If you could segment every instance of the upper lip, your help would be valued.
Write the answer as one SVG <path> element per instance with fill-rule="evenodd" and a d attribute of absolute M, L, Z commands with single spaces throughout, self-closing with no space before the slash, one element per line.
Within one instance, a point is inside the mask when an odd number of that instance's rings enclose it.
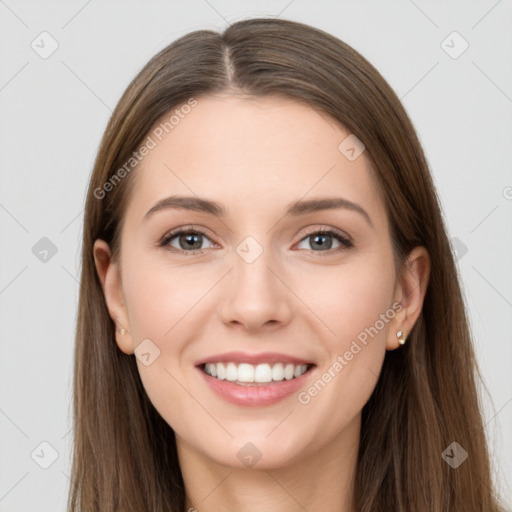
<path fill-rule="evenodd" d="M 241 363 L 246 363 L 254 365 L 264 363 L 289 363 L 297 365 L 308 364 L 313 364 L 312 362 L 301 358 L 281 353 L 271 352 L 265 352 L 256 354 L 252 354 L 241 352 L 225 352 L 227 353 L 218 354 L 203 358 L 203 359 L 196 361 L 195 365 L 200 366 L 206 363 L 228 362 Z"/>

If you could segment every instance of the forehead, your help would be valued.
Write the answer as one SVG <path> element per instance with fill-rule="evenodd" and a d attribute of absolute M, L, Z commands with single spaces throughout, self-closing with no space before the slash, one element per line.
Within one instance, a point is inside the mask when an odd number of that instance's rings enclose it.
<path fill-rule="evenodd" d="M 279 96 L 252 97 L 237 95 L 219 95 L 201 96 L 194 107 L 173 118 L 173 123 L 164 124 L 170 120 L 172 112 L 162 117 L 148 135 L 155 144 L 135 171 L 136 186 L 128 210 L 142 216 L 156 201 L 172 194 L 195 195 L 219 201 L 226 205 L 227 214 L 273 209 L 273 216 L 284 205 L 301 198 L 310 199 L 321 196 L 342 197 L 363 204 L 367 211 L 383 208 L 369 162 L 364 152 L 352 162 L 340 151 L 339 146 L 351 133 L 326 114 L 301 101 Z"/>

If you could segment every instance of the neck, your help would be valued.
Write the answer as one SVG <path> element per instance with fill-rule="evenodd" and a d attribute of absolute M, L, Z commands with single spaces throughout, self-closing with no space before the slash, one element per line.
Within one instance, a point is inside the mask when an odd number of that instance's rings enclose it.
<path fill-rule="evenodd" d="M 295 457 L 295 462 L 277 467 L 234 468 L 219 464 L 199 453 L 181 437 L 176 436 L 180 465 L 184 481 L 187 499 L 185 511 L 190 512 L 238 512 L 242 510 L 246 512 L 295 512 L 299 510 L 336 510 L 340 512 L 354 512 L 353 496 L 360 430 L 360 415 L 336 437 L 320 449 L 305 457 Z"/>

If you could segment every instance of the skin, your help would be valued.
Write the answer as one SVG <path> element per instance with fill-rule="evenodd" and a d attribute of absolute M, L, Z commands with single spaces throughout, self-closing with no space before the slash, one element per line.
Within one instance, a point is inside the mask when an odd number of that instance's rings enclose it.
<path fill-rule="evenodd" d="M 350 133 L 333 120 L 301 102 L 277 96 L 257 98 L 225 94 L 198 98 L 198 105 L 147 155 L 136 172 L 137 185 L 128 205 L 121 237 L 121 263 L 112 260 L 108 244 L 98 239 L 94 246 L 94 257 L 110 314 L 119 329 L 115 338 L 120 349 L 128 355 L 147 337 L 161 352 L 148 367 L 136 358 L 141 378 L 151 402 L 176 433 L 178 452 L 187 494 L 187 511 L 243 511 L 354 510 L 352 499 L 362 409 L 375 387 L 386 351 L 399 348 L 396 332 L 401 329 L 407 337 L 421 311 L 430 271 L 429 255 L 423 246 L 414 248 L 406 264 L 405 278 L 399 282 L 394 267 L 388 220 L 366 153 L 350 162 L 337 148 Z M 225 402 L 207 386 L 193 364 L 201 358 L 233 350 L 255 353 L 273 351 L 298 356 L 317 364 L 301 391 L 306 390 L 342 356 L 361 332 L 376 323 L 380 315 L 390 310 L 396 313 L 316 396 L 303 405 L 294 393 L 272 406 L 244 407 Z M 220 202 L 228 214 L 222 219 L 207 213 L 173 209 L 160 210 L 144 221 L 144 215 L 158 200 L 174 194 L 196 196 Z M 368 214 L 374 227 L 359 213 L 345 208 L 284 217 L 286 206 L 294 200 L 341 196 L 360 205 Z M 200 255 L 178 235 L 165 248 L 157 244 L 170 230 L 191 224 L 205 232 Z M 332 248 L 319 248 L 311 232 L 335 227 L 353 241 L 353 247 L 337 250 L 342 244 L 328 235 Z M 250 264 L 237 254 L 236 247 L 250 234 L 260 245 L 264 252 Z M 248 441 L 256 446 L 262 457 L 250 468 L 236 456 Z M 399 312 L 392 310 L 392 303 L 402 304 Z"/>

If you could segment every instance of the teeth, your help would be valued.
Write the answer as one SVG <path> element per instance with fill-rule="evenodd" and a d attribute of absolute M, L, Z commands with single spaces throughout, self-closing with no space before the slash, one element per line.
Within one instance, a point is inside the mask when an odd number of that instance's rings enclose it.
<path fill-rule="evenodd" d="M 233 363 L 228 363 L 226 366 L 225 379 L 229 381 L 234 381 L 238 380 L 238 375 L 237 366 Z"/>
<path fill-rule="evenodd" d="M 273 366 L 271 371 L 272 373 L 272 380 L 276 381 L 280 381 L 284 379 L 285 374 L 284 373 L 284 367 L 282 363 L 278 363 Z"/>
<path fill-rule="evenodd" d="M 276 363 L 272 365 L 265 363 L 254 365 L 244 363 L 236 364 L 233 362 L 225 363 L 206 363 L 204 367 L 205 373 L 220 380 L 226 380 L 234 382 L 247 383 L 268 383 L 275 381 L 289 380 L 299 377 L 307 371 L 309 365 L 298 365 L 282 363 Z"/>

